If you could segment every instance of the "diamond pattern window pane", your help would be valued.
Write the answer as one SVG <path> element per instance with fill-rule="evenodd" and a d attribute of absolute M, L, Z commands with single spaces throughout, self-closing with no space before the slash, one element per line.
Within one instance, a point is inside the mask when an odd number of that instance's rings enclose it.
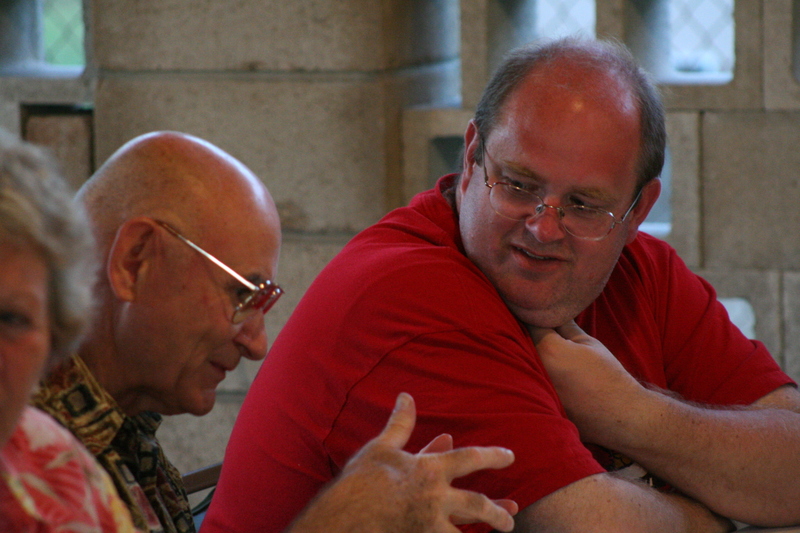
<path fill-rule="evenodd" d="M 595 34 L 595 0 L 538 0 L 536 8 L 536 33 L 538 37 L 557 38 L 574 34 L 580 34 L 592 38 Z"/>
<path fill-rule="evenodd" d="M 671 60 L 673 68 L 678 72 L 695 73 L 701 72 L 712 73 L 732 72 L 734 63 L 734 21 L 733 16 L 734 0 L 670 0 L 671 49 Z"/>
<path fill-rule="evenodd" d="M 81 65 L 85 64 L 84 43 L 84 27 L 82 7 L 82 0 L 42 0 L 43 31 L 45 62 L 56 65 Z"/>
<path fill-rule="evenodd" d="M 590 37 L 595 35 L 595 0 L 496 0 L 488 2 L 488 22 L 490 30 L 489 40 L 490 56 L 490 69 L 494 69 L 508 51 L 515 47 L 539 38 L 556 38 L 573 34 L 580 34 Z"/>

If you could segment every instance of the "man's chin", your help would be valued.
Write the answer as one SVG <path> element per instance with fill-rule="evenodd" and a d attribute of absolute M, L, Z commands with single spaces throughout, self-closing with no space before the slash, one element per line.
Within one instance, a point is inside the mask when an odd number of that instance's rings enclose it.
<path fill-rule="evenodd" d="M 544 328 L 557 328 L 567 323 L 575 318 L 578 313 L 570 310 L 563 309 L 533 309 L 516 306 L 513 304 L 509 304 L 509 308 L 512 312 L 520 321 L 529 326 Z"/>
<path fill-rule="evenodd" d="M 214 407 L 216 399 L 216 389 L 209 391 L 202 391 L 196 400 L 185 406 L 184 412 L 197 416 L 202 416 L 208 414 Z"/>

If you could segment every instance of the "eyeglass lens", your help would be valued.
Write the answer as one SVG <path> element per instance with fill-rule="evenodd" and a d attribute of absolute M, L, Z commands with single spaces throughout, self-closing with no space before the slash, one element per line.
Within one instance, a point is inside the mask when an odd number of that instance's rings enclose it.
<path fill-rule="evenodd" d="M 252 292 L 248 297 L 237 306 L 234 312 L 233 319 L 233 323 L 240 323 L 260 310 L 263 315 L 275 304 L 283 292 L 281 288 L 272 283 L 267 283 L 266 285 L 262 283 L 257 290 Z"/>
<path fill-rule="evenodd" d="M 559 219 L 565 230 L 576 237 L 594 239 L 605 237 L 610 232 L 614 225 L 613 215 L 603 210 L 574 205 L 559 207 L 546 205 L 540 197 L 531 192 L 522 190 L 506 182 L 496 182 L 490 189 L 490 201 L 494 210 L 500 215 L 513 220 L 521 220 L 531 217 L 537 218 L 542 215 L 550 208 L 556 210 Z"/>

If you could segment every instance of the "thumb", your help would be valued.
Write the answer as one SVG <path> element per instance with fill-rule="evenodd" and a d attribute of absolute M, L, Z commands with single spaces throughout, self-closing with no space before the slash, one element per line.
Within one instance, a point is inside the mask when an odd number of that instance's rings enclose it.
<path fill-rule="evenodd" d="M 555 329 L 557 333 L 567 340 L 578 344 L 591 345 L 597 342 L 597 341 L 583 330 L 572 320 Z"/>
<path fill-rule="evenodd" d="M 535 345 L 537 345 L 543 341 L 548 335 L 556 334 L 555 330 L 550 328 L 546 328 L 529 325 L 527 325 L 528 330 L 531 337 Z"/>
<path fill-rule="evenodd" d="M 451 435 L 447 434 L 441 434 L 428 443 L 425 447 L 421 449 L 419 453 L 422 454 L 441 453 L 449 451 L 453 449 L 453 439 Z"/>
<path fill-rule="evenodd" d="M 416 414 L 414 400 L 410 394 L 403 392 L 398 395 L 394 409 L 388 420 L 386 425 L 380 435 L 374 439 L 376 441 L 399 450 L 403 449 L 410 437 L 415 426 Z"/>
<path fill-rule="evenodd" d="M 570 321 L 556 328 L 556 332 L 561 335 L 565 339 L 575 341 L 577 337 L 584 336 L 588 335 L 576 324 L 574 320 L 570 320 Z"/>

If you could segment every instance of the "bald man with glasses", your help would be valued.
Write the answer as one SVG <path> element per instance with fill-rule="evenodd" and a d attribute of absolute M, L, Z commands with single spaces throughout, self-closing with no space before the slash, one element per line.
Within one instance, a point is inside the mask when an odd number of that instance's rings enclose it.
<path fill-rule="evenodd" d="M 193 532 L 195 528 L 180 475 L 164 455 L 155 434 L 163 415 L 189 413 L 200 416 L 210 412 L 215 402 L 217 385 L 245 358 L 258 361 L 266 357 L 267 341 L 263 316 L 284 292 L 275 282 L 281 239 L 279 217 L 273 200 L 263 183 L 244 165 L 214 145 L 192 136 L 173 132 L 157 132 L 135 138 L 117 151 L 83 186 L 76 197 L 88 211 L 102 266 L 96 287 L 98 309 L 88 333 L 73 358 L 52 373 L 35 396 L 34 403 L 52 415 L 82 441 L 114 479 L 117 490 L 130 509 L 137 529 L 153 532 Z M 424 453 L 413 455 L 401 451 L 414 425 L 414 403 L 408 395 L 401 395 L 385 431 L 363 449 L 342 480 L 325 493 L 296 527 L 296 532 L 330 531 L 333 524 L 348 530 L 354 522 L 371 524 L 377 532 L 404 524 L 440 524 L 454 514 L 464 521 L 486 521 L 499 530 L 511 530 L 515 505 L 509 501 L 491 502 L 484 496 L 453 489 L 450 480 L 478 469 L 506 467 L 514 459 L 510 451 L 497 448 L 471 448 L 454 451 L 447 437 L 434 439 Z M 365 489 L 384 496 L 365 506 L 356 495 Z M 439 502 L 416 501 L 425 492 Z"/>

